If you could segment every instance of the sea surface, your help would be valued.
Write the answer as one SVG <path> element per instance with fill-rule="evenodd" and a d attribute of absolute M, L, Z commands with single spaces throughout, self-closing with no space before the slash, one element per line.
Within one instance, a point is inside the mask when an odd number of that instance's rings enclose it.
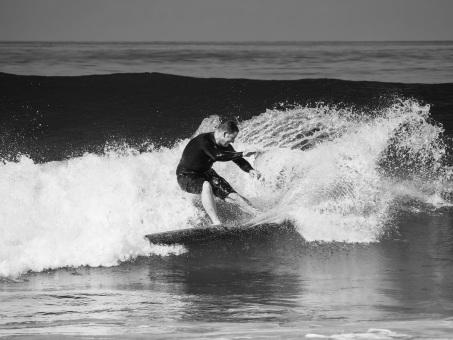
<path fill-rule="evenodd" d="M 24 42 L 0 42 L 0 338 L 16 339 L 453 339 L 453 51 L 453 42 L 124 43 Z M 174 173 L 184 146 L 197 131 L 209 131 L 221 120 L 237 120 L 240 130 L 234 149 L 259 151 L 249 162 L 262 173 L 263 181 L 253 180 L 232 162 L 217 162 L 213 168 L 263 212 L 253 219 L 257 223 L 273 223 L 281 227 L 252 237 L 233 238 L 187 246 L 150 244 L 143 236 L 152 233 L 208 225 L 199 197 L 180 191 Z M 239 226 L 252 218 L 224 201 L 218 201 L 220 219 Z"/>

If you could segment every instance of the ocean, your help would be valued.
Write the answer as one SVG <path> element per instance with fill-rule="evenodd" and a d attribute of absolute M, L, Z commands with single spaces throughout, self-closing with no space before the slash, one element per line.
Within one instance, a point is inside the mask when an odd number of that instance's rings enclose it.
<path fill-rule="evenodd" d="M 10 339 L 304 339 L 453 339 L 453 59 L 453 42 L 366 42 L 140 43 L 0 42 L 0 337 Z M 232 162 L 217 162 L 213 168 L 263 212 L 257 220 L 270 221 L 282 227 L 251 237 L 225 239 L 187 246 L 150 244 L 143 235 L 204 225 L 209 223 L 198 196 L 180 191 L 174 173 L 183 149 L 196 131 L 209 130 L 219 120 L 236 120 L 240 130 L 234 149 L 258 151 L 249 161 L 262 175 L 263 181 L 253 180 Z M 238 225 L 249 220 L 248 216 L 226 202 L 217 201 L 221 219 Z"/>

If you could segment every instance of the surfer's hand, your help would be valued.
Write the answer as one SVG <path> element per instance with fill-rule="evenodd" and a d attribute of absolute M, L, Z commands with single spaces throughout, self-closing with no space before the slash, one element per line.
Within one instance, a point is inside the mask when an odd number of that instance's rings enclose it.
<path fill-rule="evenodd" d="M 257 170 L 253 169 L 249 171 L 249 173 L 251 177 L 259 180 L 261 177 L 261 175 Z"/>
<path fill-rule="evenodd" d="M 242 157 L 249 157 L 257 153 L 255 152 L 257 151 L 243 151 L 243 153 Z"/>

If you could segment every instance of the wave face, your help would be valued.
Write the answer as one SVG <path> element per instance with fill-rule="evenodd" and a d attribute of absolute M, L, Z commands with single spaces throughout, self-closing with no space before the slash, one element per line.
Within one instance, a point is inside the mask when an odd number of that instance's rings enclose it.
<path fill-rule="evenodd" d="M 431 205 L 445 204 L 440 195 L 450 174 L 443 162 L 446 148 L 442 139 L 443 127 L 430 121 L 430 107 L 409 99 L 372 112 L 368 112 L 323 105 L 268 111 L 239 123 L 241 132 L 234 146 L 238 150 L 254 148 L 260 151 L 250 163 L 263 174 L 264 181 L 253 181 L 232 162 L 216 163 L 215 168 L 241 193 L 266 212 L 256 218 L 255 223 L 290 221 L 307 241 L 378 242 L 392 226 L 395 209 L 408 209 L 412 199 Z M 19 160 L 0 163 L 0 234 L 0 276 L 14 276 L 30 270 L 34 271 L 69 266 L 110 266 L 148 254 L 179 254 L 187 251 L 182 246 L 168 247 L 151 245 L 142 237 L 150 233 L 191 227 L 208 222 L 198 198 L 180 191 L 175 178 L 175 169 L 183 149 L 189 139 L 184 139 L 169 147 L 149 147 L 139 150 L 127 145 L 107 146 L 102 154 L 86 153 L 79 157 L 39 164 L 26 156 L 19 156 Z M 247 217 L 220 201 L 221 218 L 243 220 Z"/>
<path fill-rule="evenodd" d="M 36 162 L 46 162 L 82 156 L 85 152 L 102 154 L 106 143 L 124 142 L 140 150 L 142 143 L 152 143 L 158 146 L 170 147 L 178 140 L 188 138 L 198 127 L 203 119 L 215 113 L 225 119 L 249 120 L 270 109 L 284 109 L 295 105 L 313 107 L 320 103 L 352 108 L 365 114 L 388 107 L 396 98 L 411 99 L 422 104 L 431 104 L 431 116 L 442 124 L 448 133 L 452 134 L 453 128 L 451 94 L 453 90 L 453 84 L 405 84 L 370 82 L 356 82 L 331 79 L 305 79 L 293 81 L 267 81 L 240 79 L 208 79 L 174 76 L 166 74 L 119 74 L 73 77 L 54 77 L 18 76 L 0 73 L 0 159 L 14 160 L 18 154 L 26 154 Z"/>

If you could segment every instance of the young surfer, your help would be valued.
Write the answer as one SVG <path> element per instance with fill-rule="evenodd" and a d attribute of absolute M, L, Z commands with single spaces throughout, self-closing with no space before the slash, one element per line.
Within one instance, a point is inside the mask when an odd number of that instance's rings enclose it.
<path fill-rule="evenodd" d="M 203 133 L 190 140 L 184 150 L 180 161 L 176 171 L 178 183 L 182 190 L 195 194 L 201 194 L 202 205 L 211 219 L 214 226 L 222 224 L 218 216 L 214 198 L 216 196 L 230 203 L 238 205 L 241 209 L 250 214 L 254 214 L 259 211 L 246 199 L 238 194 L 225 179 L 217 174 L 212 168 L 213 163 L 217 161 L 233 161 L 244 171 L 249 173 L 252 178 L 259 179 L 261 175 L 242 157 L 248 157 L 256 153 L 254 152 L 236 152 L 230 143 L 233 143 L 238 134 L 239 130 L 236 124 L 232 120 L 219 125 L 215 132 Z"/>

